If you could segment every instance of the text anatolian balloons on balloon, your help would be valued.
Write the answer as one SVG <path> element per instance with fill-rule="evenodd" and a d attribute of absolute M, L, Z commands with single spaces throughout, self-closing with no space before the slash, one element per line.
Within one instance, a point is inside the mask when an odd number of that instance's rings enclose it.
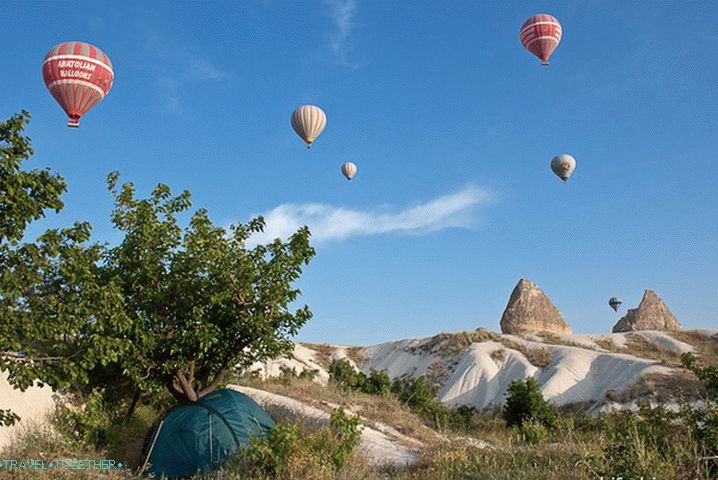
<path fill-rule="evenodd" d="M 312 144 L 325 128 L 327 120 L 325 113 L 319 107 L 311 105 L 304 105 L 297 108 L 293 113 L 291 117 L 291 125 L 294 130 L 305 142 L 310 149 Z"/>
<path fill-rule="evenodd" d="M 540 59 L 543 65 L 548 65 L 548 60 L 560 42 L 562 35 L 562 26 L 555 17 L 547 14 L 539 14 L 531 17 L 525 21 L 520 30 L 520 41 L 527 50 Z"/>
<path fill-rule="evenodd" d="M 79 42 L 66 42 L 52 48 L 45 57 L 42 68 L 43 78 L 47 88 L 69 117 L 68 127 L 79 127 L 79 119 L 102 100 L 109 92 L 113 85 L 114 73 L 112 64 L 108 56 L 98 48 L 87 43 Z"/>

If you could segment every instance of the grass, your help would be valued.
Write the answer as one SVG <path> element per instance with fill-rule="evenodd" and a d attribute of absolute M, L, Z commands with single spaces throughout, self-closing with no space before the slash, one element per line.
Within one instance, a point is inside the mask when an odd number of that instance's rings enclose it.
<path fill-rule="evenodd" d="M 470 428 L 464 436 L 441 435 L 429 428 L 403 404 L 392 397 L 343 392 L 330 385 L 326 387 L 306 379 L 262 380 L 247 378 L 245 384 L 295 398 L 329 411 L 341 405 L 367 419 L 366 425 L 384 423 L 424 443 L 417 462 L 409 467 L 384 470 L 373 467 L 358 449 L 354 451 L 340 470 L 334 470 L 317 456 L 325 446 L 317 430 L 301 429 L 299 445 L 278 474 L 259 473 L 248 457 L 240 451 L 217 471 L 194 477 L 190 480 L 237 480 L 249 478 L 260 480 L 374 480 L 528 479 L 533 480 L 552 478 L 586 480 L 626 473 L 623 478 L 641 478 L 634 472 L 648 472 L 651 476 L 681 480 L 711 478 L 706 472 L 695 474 L 697 457 L 701 455 L 685 432 L 685 428 L 672 424 L 670 419 L 663 422 L 661 413 L 637 416 L 626 412 L 608 417 L 595 417 L 585 414 L 586 405 L 576 405 L 560 409 L 557 426 L 535 445 L 528 444 L 517 429 L 506 427 L 498 408 L 472 415 Z M 26 430 L 13 444 L 0 453 L 1 458 L 119 458 L 124 447 L 132 454 L 131 443 L 101 450 L 82 445 L 44 425 Z M 137 480 L 131 471 L 125 469 L 84 477 L 76 472 L 37 472 L 3 476 L 21 479 L 30 478 L 45 479 L 106 478 L 110 480 Z M 147 404 L 139 408 L 136 418 L 113 426 L 115 434 L 137 439 L 144 436 L 144 428 L 155 419 L 156 411 Z M 646 382 L 666 382 L 666 390 L 675 389 L 684 379 L 645 376 Z M 667 453 L 661 453 L 646 434 L 666 438 Z M 475 438 L 490 442 L 491 448 L 478 448 L 462 438 Z"/>
<path fill-rule="evenodd" d="M 695 353 L 699 356 L 700 363 L 704 366 L 709 366 L 718 367 L 718 335 L 708 335 L 694 331 L 679 331 L 677 332 L 666 332 L 671 336 L 677 340 L 687 343 L 695 348 Z"/>
<path fill-rule="evenodd" d="M 504 337 L 499 334 L 483 328 L 480 328 L 475 331 L 471 332 L 441 333 L 432 337 L 418 348 L 426 352 L 437 351 L 441 357 L 451 363 L 464 351 L 471 345 L 475 343 L 480 343 L 488 341 L 495 341 L 502 344 L 507 348 L 521 352 L 529 361 L 533 365 L 542 368 L 550 364 L 552 357 L 550 350 L 546 347 L 531 347 Z"/>
<path fill-rule="evenodd" d="M 682 396 L 687 399 L 696 399 L 702 397 L 706 392 L 696 377 L 690 372 L 683 370 L 678 370 L 670 375 L 652 373 L 643 375 L 635 382 L 621 392 L 615 392 L 606 396 L 614 396 L 613 401 L 624 403 L 635 401 L 645 400 L 650 398 L 659 402 L 668 402 Z"/>
<path fill-rule="evenodd" d="M 666 366 L 674 368 L 681 368 L 680 354 L 674 351 L 663 348 L 657 343 L 649 340 L 639 334 L 633 333 L 626 334 L 626 349 L 630 354 L 638 357 L 657 361 Z"/>
<path fill-rule="evenodd" d="M 510 339 L 501 337 L 497 340 L 507 348 L 521 352 L 532 365 L 541 368 L 548 366 L 551 363 L 552 357 L 551 350 L 544 346 L 540 347 L 533 347 L 514 341 Z"/>
<path fill-rule="evenodd" d="M 365 363 L 367 359 L 363 352 L 361 347 L 348 347 L 347 350 L 347 355 L 357 366 L 361 368 L 364 363 Z"/>
<path fill-rule="evenodd" d="M 350 392 L 344 391 L 331 385 L 323 386 L 317 382 L 301 379 L 294 379 L 290 382 L 283 382 L 273 379 L 260 380 L 253 378 L 240 378 L 240 384 L 265 390 L 299 400 L 328 412 L 333 411 L 335 407 L 341 405 L 353 413 L 370 420 L 365 424 L 369 426 L 378 423 L 386 424 L 403 434 L 416 439 L 423 443 L 433 443 L 438 441 L 436 433 L 426 426 L 421 419 L 398 400 L 392 396 L 371 395 L 358 392 Z"/>
<path fill-rule="evenodd" d="M 74 480 L 81 478 L 95 478 L 111 480 L 126 480 L 135 478 L 132 472 L 132 467 L 128 468 L 124 467 L 112 470 L 86 470 L 82 471 L 69 469 L 49 468 L 50 462 L 55 459 L 78 459 L 97 460 L 108 459 L 119 460 L 106 452 L 76 442 L 60 432 L 51 422 L 40 424 L 26 424 L 10 444 L 0 451 L 0 457 L 4 459 L 43 460 L 45 464 L 46 470 L 8 470 L 6 465 L 0 474 L 2 478 L 47 480 L 45 479 Z"/>
<path fill-rule="evenodd" d="M 543 343 L 554 345 L 558 345 L 575 347 L 590 350 L 594 350 L 590 345 L 586 344 L 580 343 L 562 338 L 554 334 L 544 334 L 542 338 Z"/>
<path fill-rule="evenodd" d="M 316 362 L 324 368 L 328 369 L 331 362 L 331 357 L 336 349 L 332 346 L 327 344 L 319 344 L 303 343 L 302 345 L 316 352 L 314 358 Z"/>

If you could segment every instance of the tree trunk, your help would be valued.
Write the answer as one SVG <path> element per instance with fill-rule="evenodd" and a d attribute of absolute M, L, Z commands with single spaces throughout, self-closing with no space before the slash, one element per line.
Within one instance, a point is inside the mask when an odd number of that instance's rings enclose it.
<path fill-rule="evenodd" d="M 136 387 L 135 392 L 127 413 L 127 419 L 131 418 L 141 397 L 142 393 L 142 392 L 139 387 Z"/>
<path fill-rule="evenodd" d="M 195 390 L 190 382 L 188 381 L 183 372 L 182 373 L 179 369 L 175 371 L 174 376 L 177 381 L 186 400 L 190 402 L 196 402 L 199 398 L 199 396 Z"/>

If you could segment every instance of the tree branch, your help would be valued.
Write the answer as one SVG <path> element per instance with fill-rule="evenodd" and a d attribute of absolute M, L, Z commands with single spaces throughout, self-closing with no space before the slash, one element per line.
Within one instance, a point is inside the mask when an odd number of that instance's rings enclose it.
<path fill-rule="evenodd" d="M 211 383 L 204 388 L 198 392 L 198 397 L 202 398 L 201 397 L 214 390 L 215 390 L 224 379 L 224 378 L 229 371 L 229 368 L 225 367 L 226 368 L 222 368 L 214 378 Z"/>

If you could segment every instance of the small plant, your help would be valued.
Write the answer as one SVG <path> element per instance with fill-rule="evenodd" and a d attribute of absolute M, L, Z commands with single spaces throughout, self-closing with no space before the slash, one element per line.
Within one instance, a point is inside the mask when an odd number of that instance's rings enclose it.
<path fill-rule="evenodd" d="M 365 388 L 366 377 L 363 373 L 356 370 L 347 359 L 340 359 L 332 361 L 329 369 L 330 381 L 337 385 L 341 389 L 348 391 L 357 390 L 361 391 Z"/>
<path fill-rule="evenodd" d="M 391 393 L 392 382 L 386 371 L 377 371 L 372 369 L 369 375 L 364 382 L 363 392 L 369 394 L 386 396 Z"/>
<path fill-rule="evenodd" d="M 342 469 L 361 437 L 360 428 L 361 424 L 358 418 L 350 418 L 340 407 L 332 415 L 328 426 L 313 432 L 304 432 L 298 423 L 278 424 L 264 440 L 250 439 L 250 446 L 244 452 L 244 456 L 249 465 L 245 467 L 248 479 L 262 475 L 270 476 L 274 478 L 303 478 L 308 475 L 308 470 L 323 472 L 327 476 Z"/>
<path fill-rule="evenodd" d="M 550 404 L 545 400 L 534 377 L 529 377 L 524 380 L 514 380 L 511 384 L 507 391 L 508 395 L 502 414 L 506 422 L 509 427 L 514 426 L 518 427 L 522 426 L 524 422 L 531 421 L 539 422 L 548 428 L 554 428 L 557 416 L 556 412 Z"/>
<path fill-rule="evenodd" d="M 106 446 L 109 440 L 108 435 L 111 428 L 113 419 L 108 407 L 104 401 L 104 389 L 93 389 L 85 401 L 84 408 L 77 410 L 71 409 L 65 406 L 59 407 L 58 416 L 58 424 L 65 430 L 68 435 L 76 441 L 82 444 L 100 448 Z"/>
<path fill-rule="evenodd" d="M 545 441 L 549 436 L 549 431 L 544 425 L 544 424 L 535 420 L 530 420 L 524 422 L 518 429 L 523 441 L 529 444 L 537 444 Z"/>

